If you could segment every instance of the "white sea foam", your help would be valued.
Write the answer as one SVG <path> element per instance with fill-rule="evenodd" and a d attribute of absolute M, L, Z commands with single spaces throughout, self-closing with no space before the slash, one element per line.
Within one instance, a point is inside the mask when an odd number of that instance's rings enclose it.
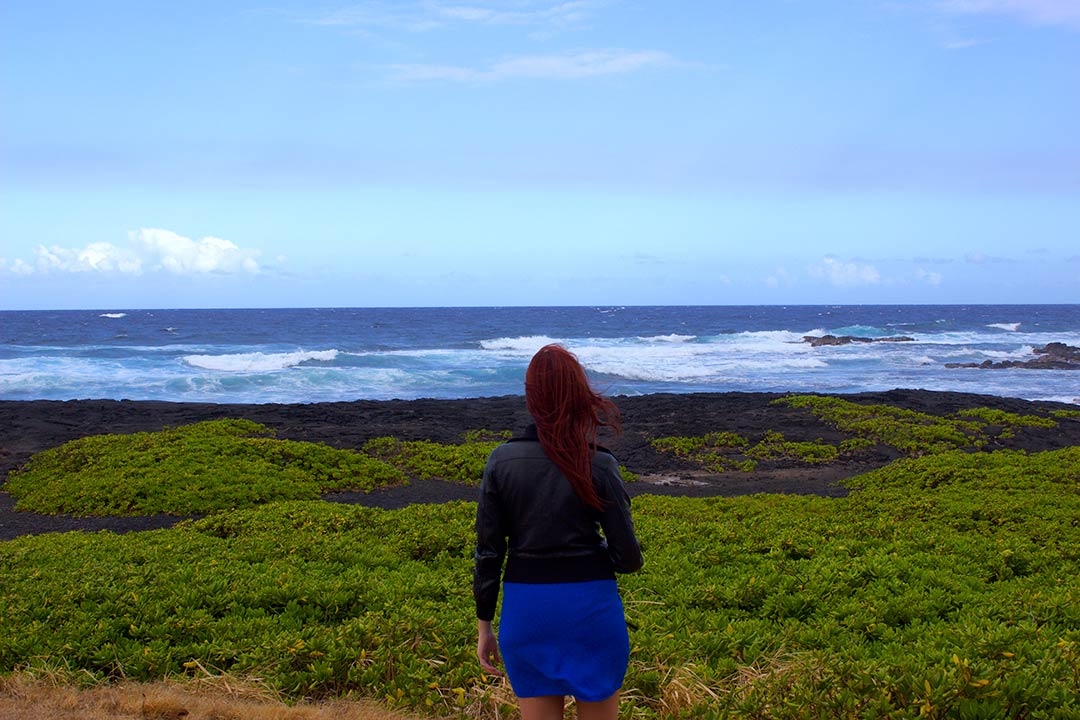
<path fill-rule="evenodd" d="M 103 313 L 99 315 L 99 317 L 113 319 L 118 319 L 126 317 L 128 313 L 120 312 L 116 312 L 114 313 Z"/>
<path fill-rule="evenodd" d="M 645 337 L 639 337 L 638 339 L 644 342 L 655 343 L 677 343 L 690 342 L 696 339 L 698 336 L 690 335 L 668 334 L 669 335 L 664 335 Z"/>
<path fill-rule="evenodd" d="M 483 350 L 533 354 L 546 345 L 565 341 L 545 336 L 526 336 L 512 338 L 508 337 L 484 340 L 480 340 L 480 346 Z"/>
<path fill-rule="evenodd" d="M 997 360 L 1027 360 L 1035 358 L 1032 346 L 1025 346 L 1017 349 L 1008 350 L 981 349 L 978 354 L 985 357 Z"/>
<path fill-rule="evenodd" d="M 1016 322 L 1012 323 L 992 323 L 987 325 L 987 327 L 1000 329 L 1012 332 L 1017 332 L 1020 326 L 1021 326 L 1021 322 Z"/>
<path fill-rule="evenodd" d="M 685 382 L 714 383 L 760 371 L 771 373 L 794 369 L 824 368 L 828 365 L 823 359 L 809 355 L 803 347 L 790 345 L 789 333 L 745 333 L 715 337 L 712 342 L 680 343 L 628 343 L 575 347 L 576 354 L 591 371 L 607 376 L 634 381 L 676 383 Z"/>
<path fill-rule="evenodd" d="M 228 372 L 269 372 L 293 367 L 312 360 L 326 362 L 333 361 L 338 355 L 338 350 L 316 351 L 301 351 L 285 353 L 265 353 L 261 352 L 218 355 L 189 355 L 182 358 L 187 364 L 201 369 Z"/>
<path fill-rule="evenodd" d="M 838 336 L 871 337 L 872 338 L 886 336 L 892 334 L 887 330 L 873 326 L 867 325 L 851 325 L 834 329 L 829 333 Z"/>

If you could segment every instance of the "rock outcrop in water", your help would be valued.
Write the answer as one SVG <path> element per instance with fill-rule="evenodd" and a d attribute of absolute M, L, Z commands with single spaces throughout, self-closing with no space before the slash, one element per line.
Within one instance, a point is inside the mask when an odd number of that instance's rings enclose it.
<path fill-rule="evenodd" d="M 914 337 L 900 336 L 880 338 L 875 338 L 860 336 L 851 336 L 847 335 L 839 336 L 828 334 L 823 336 L 803 336 L 803 342 L 810 343 L 813 347 L 826 346 L 835 346 L 856 343 L 891 342 L 909 342 L 914 341 Z"/>
<path fill-rule="evenodd" d="M 945 363 L 946 368 L 970 368 L 993 369 L 1019 368 L 1034 369 L 1056 369 L 1073 370 L 1080 369 L 1080 348 L 1059 342 L 1053 342 L 1043 346 L 1032 349 L 1036 357 L 1029 360 L 1008 360 L 995 362 L 990 360 L 986 360 L 980 363 Z"/>

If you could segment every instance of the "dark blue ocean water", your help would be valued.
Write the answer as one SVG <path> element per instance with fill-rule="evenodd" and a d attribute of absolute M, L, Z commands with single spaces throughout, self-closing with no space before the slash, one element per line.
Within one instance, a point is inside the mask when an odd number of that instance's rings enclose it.
<path fill-rule="evenodd" d="M 905 306 L 796 306 L 493 308 L 22 311 L 0 313 L 0 399 L 149 399 L 231 403 L 298 402 L 429 397 L 452 398 L 521 394 L 525 366 L 534 351 L 547 342 L 562 342 L 582 359 L 598 388 L 614 395 L 703 391 L 850 392 L 904 388 L 959 391 L 1080 403 L 1080 371 L 946 369 L 944 363 L 1031 358 L 1032 348 L 1056 341 L 1080 347 L 1080 305 Z M 915 342 L 858 344 L 812 348 L 802 336 L 827 334 L 875 337 L 910 336 Z"/>

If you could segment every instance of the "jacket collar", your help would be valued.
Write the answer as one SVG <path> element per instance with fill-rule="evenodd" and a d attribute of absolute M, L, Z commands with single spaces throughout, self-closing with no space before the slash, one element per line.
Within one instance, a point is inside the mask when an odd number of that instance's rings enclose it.
<path fill-rule="evenodd" d="M 538 434 L 535 423 L 529 423 L 520 436 L 513 437 L 507 442 L 523 442 L 528 441 L 535 442 L 539 442 Z M 614 454 L 607 448 L 600 445 L 596 445 L 594 450 L 610 454 Z"/>

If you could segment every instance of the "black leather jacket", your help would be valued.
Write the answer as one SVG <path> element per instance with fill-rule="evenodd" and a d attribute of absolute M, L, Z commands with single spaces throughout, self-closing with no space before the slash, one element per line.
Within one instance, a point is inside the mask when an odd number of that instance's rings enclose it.
<path fill-rule="evenodd" d="M 478 620 L 492 620 L 495 614 L 503 562 L 506 557 L 505 581 L 533 583 L 573 582 L 613 578 L 616 574 L 637 571 L 644 563 L 630 514 L 630 500 L 624 488 L 616 458 L 609 451 L 599 448 L 593 459 L 593 480 L 605 509 L 597 510 L 582 502 L 565 476 L 545 455 L 531 425 L 524 437 L 514 439 L 496 448 L 490 455 L 483 475 L 476 521 L 477 539 L 473 588 Z"/>

